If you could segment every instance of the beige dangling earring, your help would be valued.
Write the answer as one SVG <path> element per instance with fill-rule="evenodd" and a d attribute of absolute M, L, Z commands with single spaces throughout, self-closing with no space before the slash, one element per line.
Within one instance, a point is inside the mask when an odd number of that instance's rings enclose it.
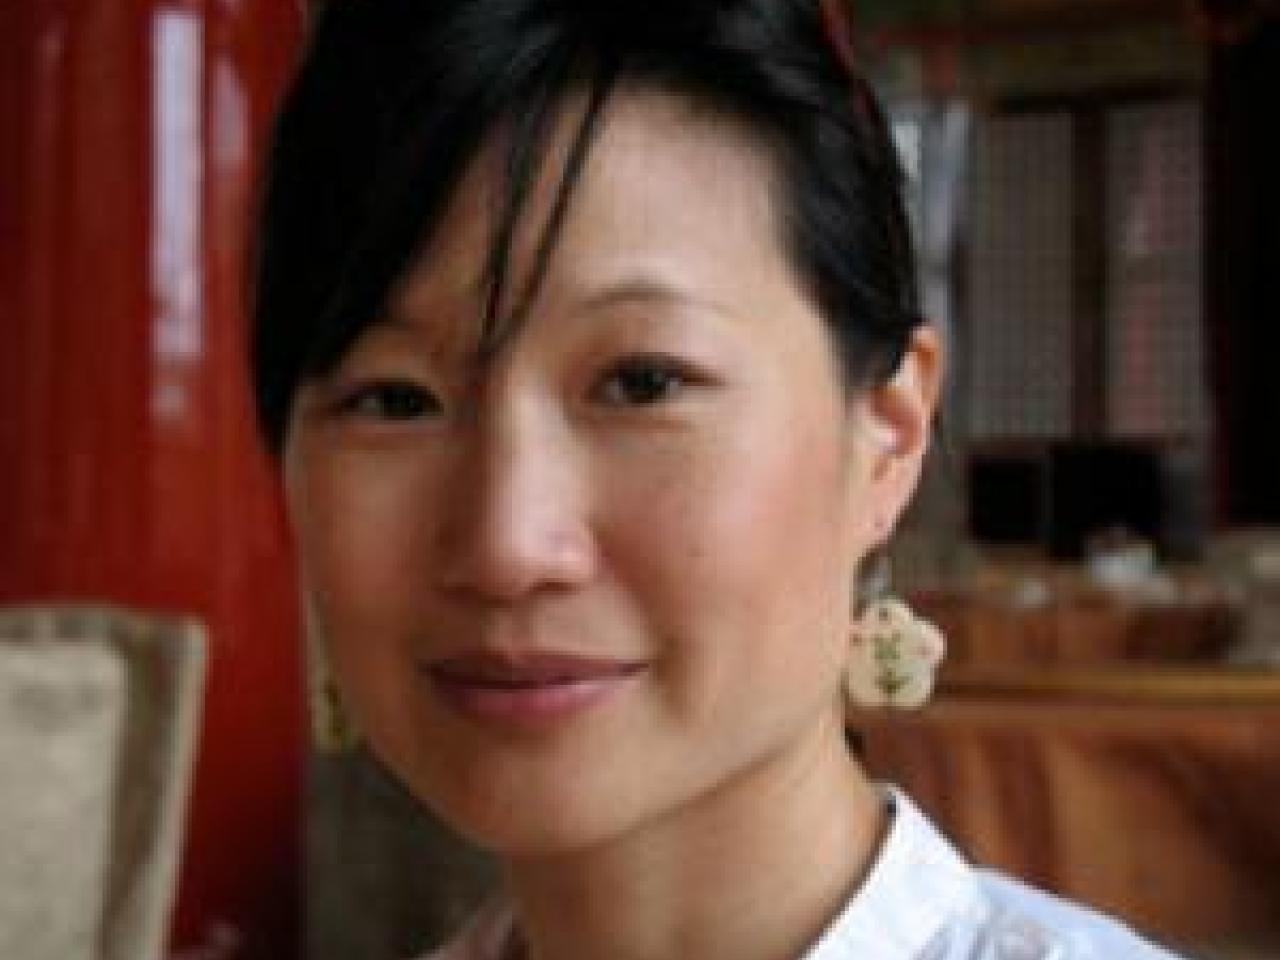
<path fill-rule="evenodd" d="M 945 654 L 945 637 L 934 624 L 918 616 L 903 601 L 887 596 L 870 601 L 855 619 L 851 629 L 849 658 L 844 677 L 844 691 L 849 704 L 858 707 L 916 709 L 927 703 L 933 689 L 937 670 Z M 882 586 L 887 585 L 887 576 L 881 573 Z"/>
<path fill-rule="evenodd" d="M 322 753 L 340 753 L 354 748 L 359 742 L 360 738 L 344 707 L 340 693 L 334 681 L 325 648 L 320 636 L 317 615 L 309 598 L 304 608 L 304 626 L 307 644 L 308 702 L 313 746 Z"/>

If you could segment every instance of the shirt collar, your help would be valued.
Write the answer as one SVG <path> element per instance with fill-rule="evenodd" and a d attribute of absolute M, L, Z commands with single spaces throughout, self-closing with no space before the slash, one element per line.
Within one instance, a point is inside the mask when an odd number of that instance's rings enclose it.
<path fill-rule="evenodd" d="M 802 960 L 919 960 L 945 955 L 944 936 L 952 923 L 976 909 L 981 901 L 974 871 L 906 795 L 895 788 L 886 787 L 886 800 L 892 812 L 889 830 L 862 885 L 815 944 L 804 955 Z M 513 905 L 506 895 L 490 900 L 452 946 L 423 960 L 460 960 L 464 958 L 501 958 L 508 956 L 514 925 Z"/>
<path fill-rule="evenodd" d="M 920 960 L 932 946 L 936 950 L 949 922 L 971 909 L 978 899 L 977 883 L 971 867 L 904 794 L 892 787 L 886 789 L 892 816 L 891 825 L 865 881 L 832 924 L 804 956 L 804 960 Z"/>

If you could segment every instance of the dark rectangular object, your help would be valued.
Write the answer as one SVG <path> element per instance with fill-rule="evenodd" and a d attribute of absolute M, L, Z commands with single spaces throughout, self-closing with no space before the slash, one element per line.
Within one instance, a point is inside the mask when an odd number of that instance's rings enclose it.
<path fill-rule="evenodd" d="M 1048 515 L 1048 488 L 1045 455 L 1040 449 L 1015 451 L 983 452 L 972 456 L 969 465 L 969 525 L 972 536 L 980 542 L 997 545 L 1040 545 L 1046 536 Z"/>
<path fill-rule="evenodd" d="M 1160 451 L 1154 444 L 1122 441 L 1054 443 L 1049 452 L 1049 473 L 1048 548 L 1054 558 L 1080 560 L 1090 537 L 1109 530 L 1122 530 L 1155 543 L 1161 543 L 1164 524 L 1164 501 Z"/>

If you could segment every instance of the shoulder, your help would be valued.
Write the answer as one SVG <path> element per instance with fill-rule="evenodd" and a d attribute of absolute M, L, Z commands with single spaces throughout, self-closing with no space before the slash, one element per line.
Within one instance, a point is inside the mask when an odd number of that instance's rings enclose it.
<path fill-rule="evenodd" d="M 997 871 L 977 868 L 975 875 L 984 909 L 985 923 L 975 932 L 993 958 L 1016 957 L 1021 958 L 1056 957 L 1105 960 L 1178 960 L 1173 954 L 1147 940 L 1119 921 L 1087 907 L 1033 887 Z"/>
<path fill-rule="evenodd" d="M 1085 960 L 1178 960 L 1173 955 L 1146 941 L 1120 923 L 1090 909 L 1036 889 L 999 872 L 972 866 L 904 794 L 890 789 L 892 824 L 863 886 L 807 955 L 804 960 Z"/>

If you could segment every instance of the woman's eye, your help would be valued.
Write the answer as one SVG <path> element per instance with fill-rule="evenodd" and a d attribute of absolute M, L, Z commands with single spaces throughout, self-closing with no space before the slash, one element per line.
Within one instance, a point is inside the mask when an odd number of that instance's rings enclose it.
<path fill-rule="evenodd" d="M 645 357 L 626 360 L 616 366 L 603 381 L 599 388 L 599 397 L 607 403 L 621 405 L 648 405 L 671 399 L 690 379 L 680 365 L 669 359 L 657 357 Z"/>
<path fill-rule="evenodd" d="M 438 399 L 428 390 L 414 383 L 406 381 L 381 381 L 362 385 L 346 393 L 337 405 L 340 413 L 391 421 L 412 420 L 437 414 L 441 409 Z"/>

